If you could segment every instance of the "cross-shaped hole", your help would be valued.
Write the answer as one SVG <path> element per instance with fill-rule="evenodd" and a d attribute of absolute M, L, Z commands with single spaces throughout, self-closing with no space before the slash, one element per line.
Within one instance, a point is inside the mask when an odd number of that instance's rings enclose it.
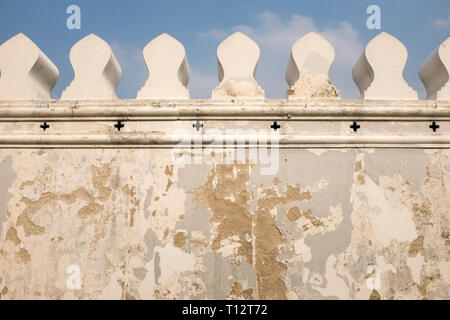
<path fill-rule="evenodd" d="M 433 121 L 432 123 L 433 124 L 428 127 L 430 128 L 434 131 L 432 132 L 436 132 L 437 129 L 441 127 L 435 123 L 437 122 Z"/>
<path fill-rule="evenodd" d="M 354 132 L 358 132 L 356 131 L 360 128 L 360 124 L 359 126 L 355 120 L 351 126 L 350 125 L 351 130 L 352 128 Z"/>
<path fill-rule="evenodd" d="M 195 130 L 198 131 L 201 129 L 199 128 L 203 128 L 203 124 L 197 120 L 195 124 L 193 124 L 193 128 L 197 129 Z"/>
<path fill-rule="evenodd" d="M 42 128 L 45 133 L 46 129 L 50 128 L 50 126 L 45 122 L 41 125 L 40 124 L 40 128 Z"/>
<path fill-rule="evenodd" d="M 282 127 L 276 122 L 278 121 L 274 121 L 274 122 L 270 127 L 276 131 L 278 131 L 276 130 Z"/>
<path fill-rule="evenodd" d="M 119 132 L 121 129 L 122 127 L 123 129 L 124 125 L 121 121 L 118 121 L 114 126 Z"/>

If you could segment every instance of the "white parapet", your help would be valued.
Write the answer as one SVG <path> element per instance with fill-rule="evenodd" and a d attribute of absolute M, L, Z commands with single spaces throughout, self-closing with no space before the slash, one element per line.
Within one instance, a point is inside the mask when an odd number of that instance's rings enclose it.
<path fill-rule="evenodd" d="M 374 100 L 414 100 L 418 99 L 417 92 L 411 88 L 403 78 L 403 72 L 408 56 L 406 47 L 397 39 L 388 33 L 382 32 L 369 42 L 353 69 L 353 79 L 360 91 L 360 98 Z"/>
<path fill-rule="evenodd" d="M 319 98 L 340 98 L 340 93 L 329 79 L 328 74 L 330 67 L 334 60 L 335 56 L 335 52 L 333 47 L 328 41 L 318 34 L 314 32 L 310 32 L 298 40 L 292 47 L 286 74 L 286 81 L 290 87 L 287 92 L 286 96 L 288 99 Z"/>
<path fill-rule="evenodd" d="M 427 99 L 438 100 L 450 100 L 450 82 L 449 78 L 450 68 L 450 36 L 427 58 L 420 68 L 419 75 L 427 91 Z"/>
<path fill-rule="evenodd" d="M 22 33 L 20 33 L 8 40 L 0 46 L 0 99 L 11 100 L 34 99 L 49 99 L 51 91 L 55 84 L 59 76 L 59 72 L 57 68 L 45 54 L 27 37 Z"/>
<path fill-rule="evenodd" d="M 116 92 L 121 76 L 121 69 L 108 43 L 94 34 L 90 34 L 79 41 L 74 45 L 70 51 L 70 60 L 74 70 L 74 79 L 66 89 L 62 92 L 61 99 L 117 99 Z"/>
<path fill-rule="evenodd" d="M 189 81 L 190 73 L 189 67 L 184 46 L 178 41 L 167 33 L 163 33 L 148 43 L 144 49 L 143 52 L 149 74 L 148 79 L 143 87 L 137 92 L 137 99 L 190 99 L 189 90 L 186 87 Z"/>
<path fill-rule="evenodd" d="M 255 79 L 255 76 L 260 54 L 259 46 L 250 38 L 241 32 L 236 32 L 219 44 L 217 51 L 218 75 L 220 83 L 212 92 L 212 99 L 218 99 L 241 98 L 264 98 L 264 90 L 259 87 Z"/>

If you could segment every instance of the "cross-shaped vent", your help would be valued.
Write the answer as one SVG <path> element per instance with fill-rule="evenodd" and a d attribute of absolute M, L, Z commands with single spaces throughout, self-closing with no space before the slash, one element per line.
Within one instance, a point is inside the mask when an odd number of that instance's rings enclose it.
<path fill-rule="evenodd" d="M 274 122 L 270 127 L 276 131 L 278 131 L 276 130 L 282 127 L 276 122 L 278 121 L 274 121 Z"/>
<path fill-rule="evenodd" d="M 195 130 L 198 131 L 202 128 L 203 128 L 203 124 L 197 120 L 195 124 L 193 124 L 193 128 L 197 129 Z"/>
<path fill-rule="evenodd" d="M 352 128 L 354 132 L 357 132 L 358 129 L 360 129 L 360 124 L 359 126 L 355 120 L 351 126 L 350 125 L 351 130 Z"/>
<path fill-rule="evenodd" d="M 440 126 L 435 123 L 437 122 L 433 121 L 431 125 L 428 127 L 434 131 L 432 132 L 436 132 L 439 127 L 440 129 Z"/>
<path fill-rule="evenodd" d="M 122 127 L 123 129 L 124 125 L 121 121 L 118 121 L 114 126 L 119 132 L 121 129 Z"/>
<path fill-rule="evenodd" d="M 46 129 L 50 128 L 50 126 L 45 122 L 41 125 L 40 124 L 40 128 L 42 128 L 45 133 Z"/>

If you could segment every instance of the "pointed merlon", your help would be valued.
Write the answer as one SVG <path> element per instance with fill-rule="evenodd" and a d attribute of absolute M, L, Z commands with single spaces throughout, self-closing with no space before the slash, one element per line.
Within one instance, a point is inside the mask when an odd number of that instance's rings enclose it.
<path fill-rule="evenodd" d="M 286 81 L 290 87 L 287 92 L 286 96 L 290 99 L 319 98 L 340 98 L 340 93 L 329 79 L 328 73 L 331 65 L 335 57 L 335 52 L 333 47 L 330 43 L 317 33 L 310 32 L 298 40 L 292 47 L 286 74 Z"/>
<path fill-rule="evenodd" d="M 264 98 L 264 91 L 258 85 L 255 79 L 256 70 L 260 54 L 260 50 L 257 44 L 251 38 L 240 32 L 236 32 L 224 40 L 218 47 L 217 52 L 217 56 L 219 85 L 212 91 L 212 99 L 247 98 Z"/>
<path fill-rule="evenodd" d="M 450 81 L 449 77 L 450 71 L 450 36 L 427 58 L 420 68 L 419 75 L 427 91 L 427 99 L 438 100 L 450 100 Z"/>
<path fill-rule="evenodd" d="M 90 34 L 79 41 L 70 49 L 70 59 L 74 72 L 74 79 L 66 89 L 62 92 L 61 99 L 66 99 L 70 100 L 77 99 L 117 99 L 116 92 L 121 76 L 121 69 L 108 43 L 94 34 Z"/>
<path fill-rule="evenodd" d="M 27 37 L 24 34 L 20 33 L 8 40 L 0 46 L 0 99 L 9 100 L 36 99 L 50 99 L 52 90 L 59 76 L 59 72 L 57 68 L 45 54 Z"/>
<path fill-rule="evenodd" d="M 143 87 L 139 91 L 137 95 L 137 99 L 190 99 L 189 91 L 186 87 L 189 81 L 190 72 L 185 50 L 184 46 L 177 40 L 168 34 L 163 33 L 148 43 L 144 49 L 143 52 L 149 74 L 148 79 Z"/>
<path fill-rule="evenodd" d="M 383 32 L 369 42 L 353 69 L 353 79 L 360 91 L 360 98 L 374 100 L 418 100 L 417 92 L 411 88 L 403 78 L 403 72 L 408 56 L 406 47 L 396 38 L 387 33 Z"/>

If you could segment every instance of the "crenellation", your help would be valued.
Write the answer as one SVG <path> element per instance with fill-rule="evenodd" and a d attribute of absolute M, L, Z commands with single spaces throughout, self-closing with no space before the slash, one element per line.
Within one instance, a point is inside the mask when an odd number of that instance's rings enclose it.
<path fill-rule="evenodd" d="M 61 99 L 75 100 L 82 99 L 118 99 L 115 92 L 121 77 L 121 69 L 117 60 L 109 45 L 102 39 L 94 34 L 90 34 L 76 43 L 72 48 L 70 52 L 70 58 L 74 71 L 75 77 L 68 87 L 62 92 Z"/>
<path fill-rule="evenodd" d="M 222 99 L 249 98 L 253 99 L 258 98 L 264 98 L 264 90 L 260 88 L 255 79 L 256 72 L 260 54 L 259 46 L 250 38 L 246 35 L 240 32 L 236 32 L 221 42 L 217 49 L 218 76 L 220 83 L 212 92 L 212 99 Z"/>
<path fill-rule="evenodd" d="M 427 99 L 438 100 L 450 100 L 450 49 L 450 36 L 425 60 L 419 70 L 419 75 L 427 91 Z"/>
<path fill-rule="evenodd" d="M 352 70 L 353 79 L 360 92 L 360 100 L 418 100 L 418 95 L 403 78 L 403 72 L 408 56 L 406 48 L 398 39 L 383 31 L 369 42 Z M 59 77 L 58 69 L 32 41 L 21 33 L 0 45 L 0 99 L 5 100 L 49 99 L 51 90 Z M 69 55 L 74 71 L 74 79 L 61 95 L 61 100 L 117 100 L 116 90 L 122 74 L 121 68 L 108 43 L 94 34 L 90 34 L 76 43 L 72 48 Z M 335 58 L 335 48 L 318 33 L 311 32 L 298 39 L 292 46 L 285 77 L 289 87 L 286 94 L 287 100 L 335 99 L 340 97 L 340 92 L 329 78 L 328 72 Z M 190 100 L 190 95 L 187 87 L 190 77 L 190 71 L 185 48 L 179 41 L 165 32 L 148 43 L 143 52 L 149 75 L 144 85 L 137 93 L 136 100 Z M 212 91 L 211 99 L 228 101 L 239 100 L 263 100 L 265 96 L 264 90 L 259 86 L 255 78 L 260 54 L 259 45 L 248 36 L 240 32 L 236 32 L 221 42 L 217 49 L 217 60 L 219 85 Z M 419 75 L 427 90 L 427 100 L 450 101 L 449 67 L 450 63 L 449 37 L 428 57 L 419 70 Z"/>
<path fill-rule="evenodd" d="M 371 40 L 356 63 L 352 71 L 353 79 L 360 91 L 360 95 L 361 99 L 380 100 L 418 100 L 418 95 L 406 82 L 403 77 L 403 72 L 408 56 L 406 47 L 397 39 L 386 32 L 382 32 Z"/>
<path fill-rule="evenodd" d="M 328 78 L 328 73 L 335 56 L 335 52 L 333 47 L 330 43 L 317 33 L 311 32 L 296 41 L 292 48 L 286 73 L 286 81 L 290 87 L 286 95 L 288 99 L 326 98 L 340 98 L 340 93 Z"/>
<path fill-rule="evenodd" d="M 181 43 L 167 33 L 163 33 L 148 43 L 144 49 L 143 52 L 149 74 L 148 79 L 143 87 L 137 92 L 137 99 L 189 99 L 190 97 L 187 87 L 189 80 L 190 72 L 185 50 Z"/>
<path fill-rule="evenodd" d="M 50 99 L 50 93 L 56 82 L 59 76 L 59 72 L 57 68 L 47 56 L 40 50 L 38 46 L 25 35 L 20 33 L 8 40 L 0 46 L 0 70 L 1 74 L 0 81 L 0 99 L 5 100 L 47 99 Z"/>

